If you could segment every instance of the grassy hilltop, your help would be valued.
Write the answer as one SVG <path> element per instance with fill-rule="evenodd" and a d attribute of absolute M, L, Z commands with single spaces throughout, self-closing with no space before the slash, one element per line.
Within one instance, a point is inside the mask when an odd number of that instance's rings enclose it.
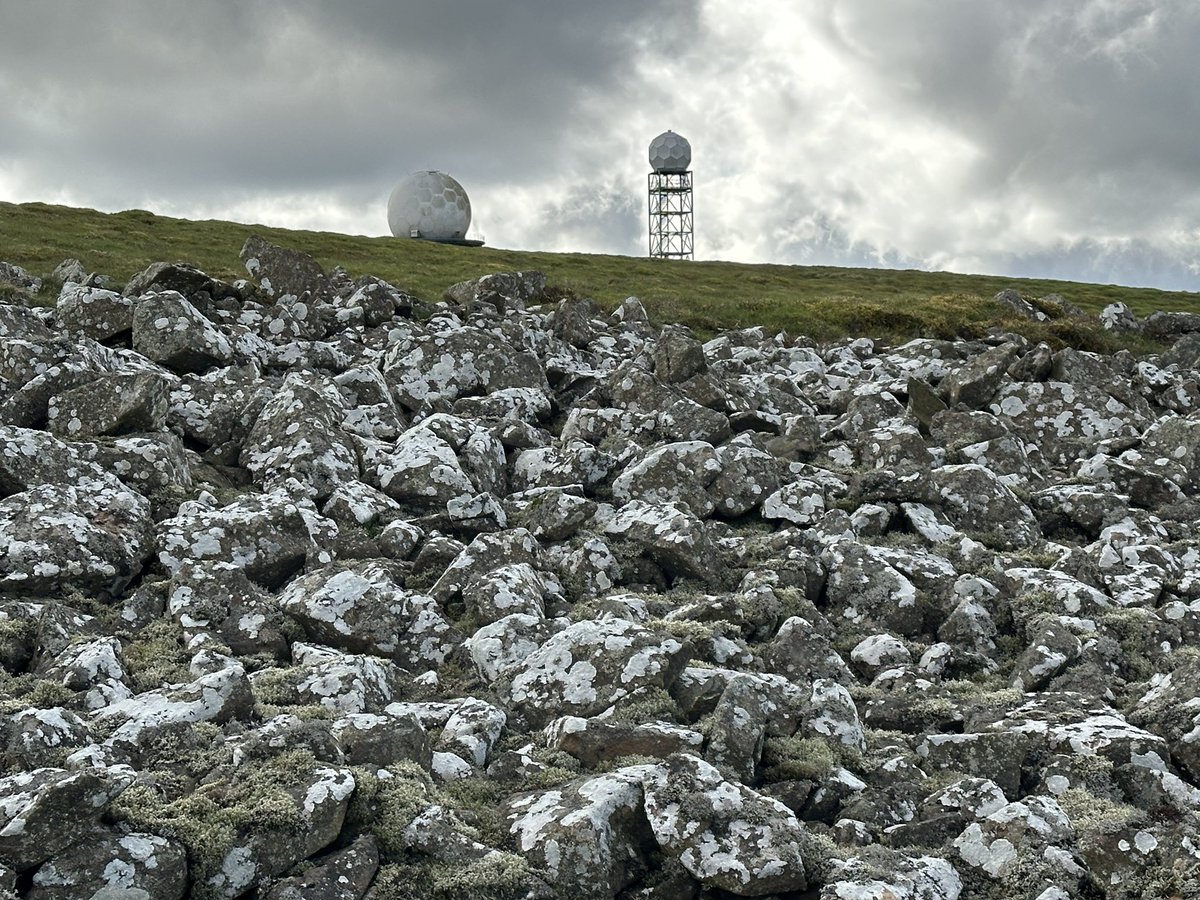
<path fill-rule="evenodd" d="M 1063 318 L 1041 326 L 1009 318 L 991 298 L 1002 288 L 1015 288 L 1030 300 L 1054 293 L 1094 314 L 1111 302 L 1124 301 L 1141 317 L 1157 310 L 1200 312 L 1200 294 L 1094 284 L 920 271 L 678 261 L 576 253 L 550 253 L 462 247 L 212 221 L 189 221 L 133 210 L 113 214 L 37 203 L 0 205 L 0 260 L 17 264 L 36 274 L 46 274 L 66 257 L 80 258 L 86 268 L 124 281 L 153 261 L 187 261 L 220 278 L 245 277 L 238 253 L 246 237 L 256 233 L 277 244 L 309 252 L 327 267 L 342 265 L 354 276 L 373 273 L 427 300 L 437 300 L 449 284 L 491 272 L 535 269 L 545 272 L 550 283 L 612 308 L 627 296 L 638 295 L 658 321 L 684 322 L 702 333 L 753 325 L 826 339 L 858 334 L 893 341 L 919 336 L 948 338 L 978 336 L 995 324 L 1055 343 L 1110 350 L 1117 345 L 1090 324 Z"/>

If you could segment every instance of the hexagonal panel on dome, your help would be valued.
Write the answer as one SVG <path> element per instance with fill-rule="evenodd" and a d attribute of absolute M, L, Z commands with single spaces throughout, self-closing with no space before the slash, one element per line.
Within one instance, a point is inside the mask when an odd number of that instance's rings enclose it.
<path fill-rule="evenodd" d="M 688 170 L 691 160 L 691 150 L 689 142 L 681 136 L 671 131 L 667 131 L 653 139 L 649 148 L 649 161 L 652 168 L 658 172 L 682 173 Z"/>
<path fill-rule="evenodd" d="M 471 206 L 465 190 L 454 178 L 438 171 L 424 171 L 409 175 L 393 191 L 388 202 L 388 223 L 393 236 L 407 238 L 416 235 L 425 239 L 437 241 L 460 241 L 464 239 L 471 222 Z"/>

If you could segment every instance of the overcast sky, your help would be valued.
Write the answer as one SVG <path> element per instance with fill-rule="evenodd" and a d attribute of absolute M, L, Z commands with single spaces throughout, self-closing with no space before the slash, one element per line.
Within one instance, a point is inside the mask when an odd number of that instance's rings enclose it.
<path fill-rule="evenodd" d="M 0 0 L 0 201 L 40 201 L 376 235 L 387 233 L 386 201 L 392 187 L 409 172 L 432 168 L 449 172 L 466 187 L 475 213 L 471 231 L 498 247 L 645 255 L 647 144 L 668 127 L 690 139 L 693 149 L 697 259 L 929 268 L 1200 290 L 1200 3 L 1190 0 L 515 0 L 287 0 Z"/>

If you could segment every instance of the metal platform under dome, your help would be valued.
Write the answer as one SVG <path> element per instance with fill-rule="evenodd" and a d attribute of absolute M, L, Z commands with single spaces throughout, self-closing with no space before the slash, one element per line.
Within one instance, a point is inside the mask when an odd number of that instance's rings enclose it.
<path fill-rule="evenodd" d="M 691 171 L 652 171 L 648 177 L 649 217 L 649 257 L 656 258 L 693 259 L 693 218 L 692 175 Z"/>

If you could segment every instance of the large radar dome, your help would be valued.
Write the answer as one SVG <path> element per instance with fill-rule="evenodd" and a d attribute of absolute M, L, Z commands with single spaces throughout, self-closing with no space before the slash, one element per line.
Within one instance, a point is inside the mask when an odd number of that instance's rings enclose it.
<path fill-rule="evenodd" d="M 450 176 L 438 171 L 421 171 L 407 176 L 391 193 L 388 203 L 388 223 L 393 236 L 406 238 L 415 237 L 436 241 L 463 241 L 471 221 L 471 208 L 467 194 L 459 182 Z"/>
<path fill-rule="evenodd" d="M 691 150 L 689 142 L 681 136 L 669 130 L 652 139 L 649 148 L 649 162 L 655 172 L 678 173 L 687 172 L 691 162 Z"/>

